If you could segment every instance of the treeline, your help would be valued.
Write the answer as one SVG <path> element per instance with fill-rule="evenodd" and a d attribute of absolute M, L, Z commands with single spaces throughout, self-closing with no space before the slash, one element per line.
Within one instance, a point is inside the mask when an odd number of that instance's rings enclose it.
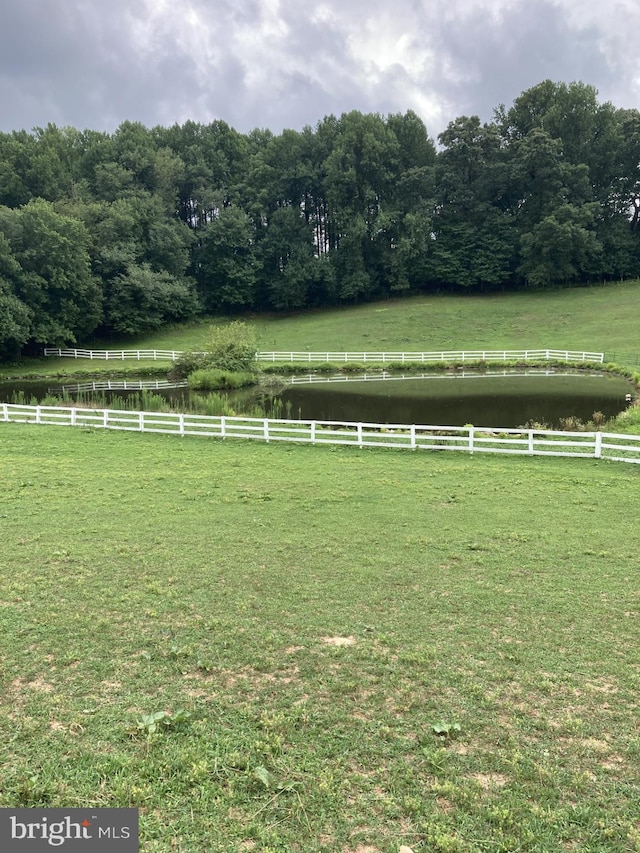
<path fill-rule="evenodd" d="M 8 357 L 28 345 L 65 344 L 94 335 L 133 335 L 202 313 L 303 309 L 418 291 L 460 287 L 482 289 L 561 286 L 574 282 L 640 276 L 640 112 L 598 102 L 596 89 L 583 83 L 561 84 L 546 81 L 524 92 L 509 109 L 499 106 L 492 121 L 483 125 L 477 117 L 459 117 L 438 137 L 438 149 L 415 112 L 383 116 L 356 112 L 323 118 L 315 127 L 275 135 L 264 129 L 242 135 L 223 122 L 152 128 L 126 121 L 113 134 L 54 127 L 0 134 L 0 357 Z"/>

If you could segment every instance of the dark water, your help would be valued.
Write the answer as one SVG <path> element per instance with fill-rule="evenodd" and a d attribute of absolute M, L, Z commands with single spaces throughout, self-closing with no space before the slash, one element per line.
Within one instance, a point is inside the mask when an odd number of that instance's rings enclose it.
<path fill-rule="evenodd" d="M 259 391 L 223 392 L 232 408 L 239 414 L 264 414 L 275 417 L 382 423 L 407 423 L 460 426 L 471 423 L 479 426 L 498 427 L 516 427 L 531 422 L 559 427 L 562 419 L 575 418 L 587 423 L 599 411 L 607 418 L 613 417 L 626 407 L 625 397 L 631 387 L 623 378 L 602 374 L 575 373 L 571 374 L 486 376 L 437 376 L 369 381 L 319 382 L 289 386 L 277 394 L 263 389 Z M 24 392 L 25 401 L 41 401 L 51 391 L 51 382 L 22 382 L 0 383 L 0 401 L 10 402 L 16 392 Z M 188 390 L 181 389 L 153 391 L 172 401 L 177 410 L 190 399 Z M 102 398 L 109 406 L 112 394 Z M 122 398 L 127 392 L 115 391 Z"/>
<path fill-rule="evenodd" d="M 612 418 L 626 407 L 625 396 L 631 388 L 623 378 L 601 375 L 576 374 L 568 376 L 544 375 L 460 378 L 456 377 L 394 380 L 383 382 L 356 382 L 296 385 L 285 390 L 281 399 L 291 408 L 292 416 L 307 419 L 361 421 L 379 423 L 407 423 L 460 426 L 471 423 L 480 426 L 499 427 L 516 427 L 532 422 L 559 428 L 562 419 L 576 418 L 585 423 L 592 419 L 594 412 L 600 412 L 607 418 Z"/>

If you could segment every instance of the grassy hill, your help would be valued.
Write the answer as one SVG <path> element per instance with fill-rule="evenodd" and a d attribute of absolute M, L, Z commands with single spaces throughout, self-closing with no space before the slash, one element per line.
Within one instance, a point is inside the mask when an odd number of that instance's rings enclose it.
<path fill-rule="evenodd" d="M 310 350 L 385 349 L 406 350 L 535 348 L 543 346 L 625 353 L 640 358 L 640 281 L 599 287 L 545 292 L 472 296 L 468 295 L 422 296 L 287 316 L 262 316 L 250 318 L 257 332 L 259 345 L 262 350 L 281 349 Z M 136 345 L 189 347 L 201 345 L 207 336 L 208 324 L 198 324 L 137 341 Z"/>
<path fill-rule="evenodd" d="M 260 350 L 403 350 L 556 348 L 605 351 L 608 360 L 636 366 L 640 364 L 640 281 L 545 292 L 484 295 L 462 295 L 422 296 L 294 315 L 262 315 L 244 318 L 255 326 Z M 129 340 L 82 342 L 92 348 L 197 349 L 203 347 L 209 335 L 211 322 L 225 322 L 224 318 L 213 318 L 196 323 L 166 328 L 156 334 Z M 3 375 L 13 375 L 32 369 L 38 372 L 64 372 L 89 366 L 87 362 L 71 364 L 69 360 L 53 359 L 46 361 L 25 361 L 22 365 L 1 367 Z M 118 366 L 126 370 L 135 370 L 141 365 L 131 363 Z M 99 364 L 90 364 L 91 369 L 100 368 Z"/>

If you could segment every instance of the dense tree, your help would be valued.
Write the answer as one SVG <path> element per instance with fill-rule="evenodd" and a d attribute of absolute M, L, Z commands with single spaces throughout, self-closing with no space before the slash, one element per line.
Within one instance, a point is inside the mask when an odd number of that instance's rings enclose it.
<path fill-rule="evenodd" d="M 556 287 L 601 279 L 640 276 L 640 112 L 599 102 L 595 88 L 581 83 L 557 83 L 547 80 L 523 92 L 510 107 L 498 106 L 492 122 L 482 123 L 477 116 L 459 116 L 440 134 L 438 151 L 420 118 L 413 111 L 385 116 L 357 112 L 326 116 L 314 126 L 275 134 L 264 128 L 241 134 L 222 121 L 147 128 L 138 122 L 123 122 L 113 134 L 49 126 L 0 134 L 0 358 L 28 343 L 67 343 L 90 334 L 133 334 L 201 311 L 295 310 L 437 288 Z"/>
<path fill-rule="evenodd" d="M 434 218 L 430 268 L 436 281 L 449 285 L 476 286 L 503 286 L 513 278 L 517 240 L 513 217 L 507 215 L 511 189 L 508 177 L 508 160 L 496 125 L 482 124 L 477 116 L 457 118 L 439 138 L 443 148 L 437 162 L 437 205 Z"/>
<path fill-rule="evenodd" d="M 18 284 L 22 269 L 14 256 L 6 236 L 0 232 L 0 358 L 5 359 L 12 358 L 19 354 L 21 347 L 29 340 L 31 325 L 32 313 L 26 305 L 16 296 L 15 289 Z"/>
<path fill-rule="evenodd" d="M 179 279 L 164 271 L 155 271 L 147 264 L 130 266 L 113 280 L 109 289 L 106 308 L 111 328 L 117 333 L 128 335 L 136 335 L 158 328 L 168 322 L 184 320 L 193 317 L 197 310 L 198 304 L 194 283 L 187 279 Z"/>
<path fill-rule="evenodd" d="M 238 207 L 232 206 L 221 210 L 218 216 L 203 229 L 195 259 L 195 267 L 201 300 L 206 310 L 213 313 L 218 312 L 238 311 L 252 306 L 256 281 L 256 264 L 254 250 L 253 225 L 250 216 Z"/>
<path fill-rule="evenodd" d="M 58 214 L 50 203 L 40 199 L 34 199 L 18 211 L 4 210 L 0 219 L 0 231 L 3 231 L 21 268 L 16 280 L 15 294 L 31 312 L 30 339 L 37 343 L 64 344 L 90 334 L 97 327 L 102 315 L 102 296 L 98 284 L 92 275 L 89 253 L 90 238 L 82 223 L 69 217 Z"/>

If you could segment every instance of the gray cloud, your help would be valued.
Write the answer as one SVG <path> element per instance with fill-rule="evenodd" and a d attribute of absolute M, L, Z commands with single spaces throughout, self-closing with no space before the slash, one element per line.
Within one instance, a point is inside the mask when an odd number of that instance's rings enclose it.
<path fill-rule="evenodd" d="M 192 120 L 206 122 L 220 117 L 241 131 L 264 126 L 276 132 L 315 123 L 325 115 L 355 109 L 385 113 L 415 109 L 434 136 L 458 115 L 475 113 L 487 120 L 500 102 L 508 104 L 523 90 L 545 79 L 589 82 L 617 106 L 637 106 L 640 78 L 629 59 L 640 18 L 635 0 L 619 0 L 611 5 L 595 0 L 399 0 L 321 0 L 310 7 L 293 0 L 97 0 L 0 0 L 0 128 L 5 131 L 54 124 L 113 131 L 123 120 L 138 120 L 149 126 Z"/>

